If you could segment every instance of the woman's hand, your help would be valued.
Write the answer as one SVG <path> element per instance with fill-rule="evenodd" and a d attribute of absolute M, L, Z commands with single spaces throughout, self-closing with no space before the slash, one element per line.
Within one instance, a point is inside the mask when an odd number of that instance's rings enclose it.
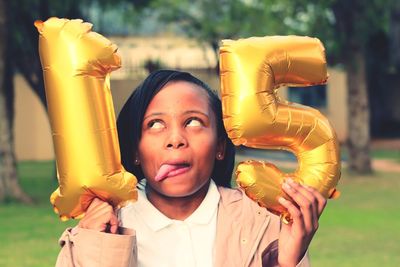
<path fill-rule="evenodd" d="M 314 235 L 318 228 L 318 220 L 326 205 L 326 199 L 316 190 L 310 187 L 301 185 L 295 182 L 291 179 L 288 179 L 282 186 L 283 190 L 293 199 L 294 203 L 282 197 L 279 200 L 280 204 L 286 208 L 290 214 L 293 220 L 288 224 L 282 224 L 279 240 L 279 250 L 278 261 L 280 266 L 296 266 L 302 258 L 307 250 L 310 243 Z"/>
<path fill-rule="evenodd" d="M 78 225 L 80 228 L 90 229 L 102 232 L 108 232 L 115 234 L 117 233 L 118 225 L 119 227 L 118 219 L 114 211 L 112 206 L 105 202 L 95 197 L 86 212 L 84 217 L 80 221 Z"/>

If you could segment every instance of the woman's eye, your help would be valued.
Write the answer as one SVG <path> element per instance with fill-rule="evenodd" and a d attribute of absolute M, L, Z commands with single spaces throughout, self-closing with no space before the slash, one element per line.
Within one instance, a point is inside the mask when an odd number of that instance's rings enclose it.
<path fill-rule="evenodd" d="M 202 122 L 198 119 L 196 118 L 191 118 L 186 122 L 186 126 L 195 127 L 197 127 L 202 126 Z"/>
<path fill-rule="evenodd" d="M 164 127 L 164 124 L 162 122 L 158 121 L 152 121 L 148 123 L 148 127 L 152 129 L 160 129 Z"/>

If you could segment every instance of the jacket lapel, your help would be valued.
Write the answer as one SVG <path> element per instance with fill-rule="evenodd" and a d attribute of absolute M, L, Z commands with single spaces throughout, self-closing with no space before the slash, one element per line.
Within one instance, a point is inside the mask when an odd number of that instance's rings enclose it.
<path fill-rule="evenodd" d="M 219 187 L 219 191 L 221 196 L 218 209 L 217 227 L 215 257 L 215 266 L 250 266 L 261 239 L 266 231 L 270 218 L 266 210 L 260 207 L 244 195 L 243 191 L 237 189 L 235 190 Z"/>

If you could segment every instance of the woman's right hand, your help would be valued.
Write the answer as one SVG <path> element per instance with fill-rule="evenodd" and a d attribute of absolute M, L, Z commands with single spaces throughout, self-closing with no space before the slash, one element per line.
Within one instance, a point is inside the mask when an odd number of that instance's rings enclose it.
<path fill-rule="evenodd" d="M 90 229 L 102 232 L 108 232 L 116 234 L 118 229 L 119 224 L 118 219 L 114 211 L 112 206 L 105 202 L 95 197 L 92 202 L 88 208 L 83 218 L 79 222 L 78 226 L 81 228 Z"/>

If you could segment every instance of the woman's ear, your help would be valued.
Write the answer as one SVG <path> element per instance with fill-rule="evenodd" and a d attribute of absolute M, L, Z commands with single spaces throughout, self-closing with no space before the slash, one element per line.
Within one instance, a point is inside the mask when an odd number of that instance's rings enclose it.
<path fill-rule="evenodd" d="M 216 159 L 219 160 L 223 160 L 225 156 L 226 142 L 226 140 L 221 138 L 222 139 L 219 139 L 217 144 Z"/>

